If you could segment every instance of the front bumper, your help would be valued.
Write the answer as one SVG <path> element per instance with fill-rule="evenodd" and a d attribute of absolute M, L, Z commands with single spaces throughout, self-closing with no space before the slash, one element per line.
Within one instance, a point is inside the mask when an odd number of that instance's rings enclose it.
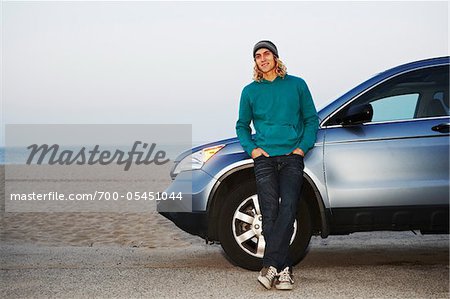
<path fill-rule="evenodd" d="M 203 239 L 207 239 L 208 228 L 207 221 L 207 212 L 193 212 L 189 213 L 185 212 L 160 212 L 158 213 L 170 220 L 178 227 L 184 231 L 190 234 L 199 236 L 203 238 Z"/>
<path fill-rule="evenodd" d="M 214 185 L 216 184 L 217 180 L 204 171 L 200 169 L 191 171 L 181 172 L 164 192 L 169 193 L 176 192 L 174 193 L 182 192 L 184 198 L 188 198 L 190 202 L 181 209 L 177 209 L 174 205 L 167 206 L 167 203 L 161 202 L 157 205 L 157 209 L 158 213 L 170 220 L 179 228 L 191 234 L 199 236 L 206 239 L 208 231 L 207 210 L 208 199 Z M 185 207 L 189 205 L 189 210 Z"/>

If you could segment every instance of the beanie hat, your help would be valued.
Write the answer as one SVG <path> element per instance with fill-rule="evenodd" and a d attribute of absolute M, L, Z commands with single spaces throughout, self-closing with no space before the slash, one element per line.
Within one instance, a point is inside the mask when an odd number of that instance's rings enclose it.
<path fill-rule="evenodd" d="M 275 44 L 270 41 L 266 40 L 262 40 L 255 44 L 253 51 L 253 57 L 255 58 L 256 53 L 259 49 L 264 48 L 266 48 L 272 52 L 274 56 L 279 57 L 278 55 L 278 51 L 275 45 Z"/>

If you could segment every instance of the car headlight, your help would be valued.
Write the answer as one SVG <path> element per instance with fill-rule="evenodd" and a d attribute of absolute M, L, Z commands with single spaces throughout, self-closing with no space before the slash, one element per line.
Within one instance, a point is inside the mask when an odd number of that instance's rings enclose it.
<path fill-rule="evenodd" d="M 181 172 L 195 169 L 199 169 L 213 156 L 221 149 L 226 145 L 222 144 L 211 147 L 208 147 L 192 153 L 184 158 L 177 164 L 172 172 L 172 175 L 175 176 Z"/>

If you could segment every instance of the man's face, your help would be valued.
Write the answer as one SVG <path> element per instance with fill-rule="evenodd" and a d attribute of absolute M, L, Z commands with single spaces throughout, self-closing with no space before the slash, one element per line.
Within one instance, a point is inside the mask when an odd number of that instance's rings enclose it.
<path fill-rule="evenodd" d="M 255 57 L 255 61 L 260 71 L 264 72 L 262 73 L 267 73 L 275 69 L 276 64 L 275 62 L 275 58 L 272 52 L 269 50 L 265 48 L 261 48 L 256 52 Z"/>

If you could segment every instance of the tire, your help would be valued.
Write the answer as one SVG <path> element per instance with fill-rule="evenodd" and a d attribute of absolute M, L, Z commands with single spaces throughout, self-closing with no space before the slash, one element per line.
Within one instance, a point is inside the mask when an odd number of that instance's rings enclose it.
<path fill-rule="evenodd" d="M 238 266 L 250 270 L 256 271 L 261 269 L 262 265 L 262 258 L 264 250 L 264 239 L 261 233 L 261 220 L 256 193 L 256 186 L 254 181 L 247 181 L 233 189 L 227 197 L 222 209 L 219 220 L 219 239 L 223 249 L 231 261 Z M 312 221 L 307 202 L 305 200 L 301 200 L 297 214 L 295 227 L 289 251 L 294 265 L 298 264 L 307 254 L 308 248 L 312 233 Z"/>

